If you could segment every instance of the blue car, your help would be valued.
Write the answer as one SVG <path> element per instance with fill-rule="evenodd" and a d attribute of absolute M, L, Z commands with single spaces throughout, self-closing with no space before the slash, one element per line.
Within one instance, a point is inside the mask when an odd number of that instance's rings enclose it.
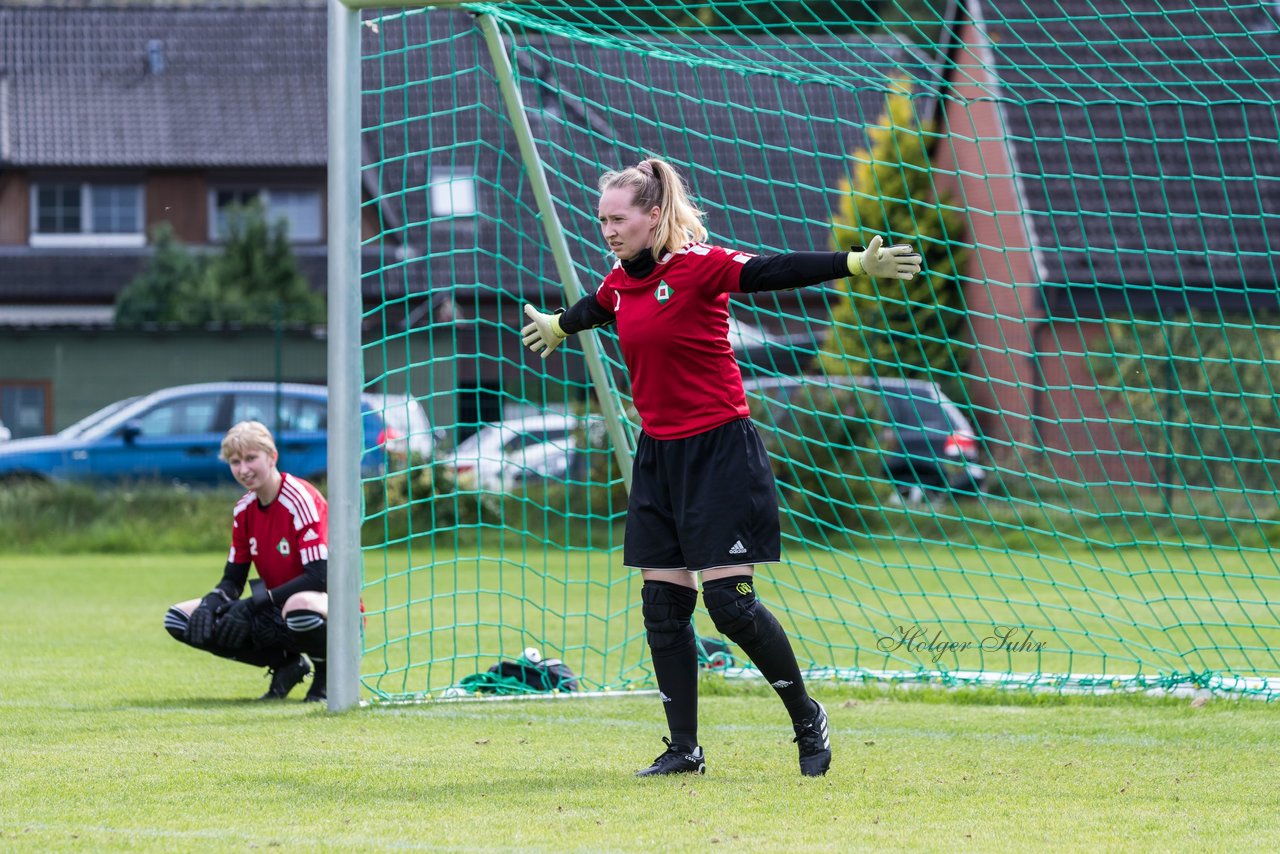
<path fill-rule="evenodd" d="M 0 444 L 0 479 L 35 479 L 64 482 L 83 481 L 173 482 L 195 485 L 234 485 L 227 465 L 218 459 L 222 437 L 233 423 L 258 419 L 272 429 L 280 455 L 280 468 L 311 480 L 325 478 L 327 469 L 327 388 L 317 385 L 244 382 L 218 382 L 174 387 L 113 403 L 52 436 L 12 440 Z M 414 453 L 429 458 L 436 439 L 420 403 L 402 395 L 362 395 L 364 446 L 362 473 L 370 477 L 386 469 L 387 463 Z"/>

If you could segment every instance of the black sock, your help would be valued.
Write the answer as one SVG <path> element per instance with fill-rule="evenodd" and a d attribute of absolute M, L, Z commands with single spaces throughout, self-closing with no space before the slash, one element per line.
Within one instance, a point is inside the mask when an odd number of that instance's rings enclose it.
<path fill-rule="evenodd" d="M 285 616 L 285 621 L 291 643 L 300 651 L 306 654 L 318 671 L 324 666 L 327 646 L 327 617 L 317 612 L 305 609 L 298 609 L 291 612 Z"/>
<path fill-rule="evenodd" d="M 643 612 L 654 669 L 668 724 L 672 743 L 691 750 L 698 745 L 697 718 L 697 694 L 698 666 L 694 632 L 691 621 L 697 600 L 697 591 L 677 584 L 659 581 L 645 581 L 642 588 Z"/>
<path fill-rule="evenodd" d="M 704 584 L 704 601 L 718 629 L 741 648 L 779 695 L 794 723 L 799 723 L 813 715 L 814 706 L 808 695 L 790 641 L 780 623 L 755 596 L 754 581 L 749 575 L 712 580 Z"/>

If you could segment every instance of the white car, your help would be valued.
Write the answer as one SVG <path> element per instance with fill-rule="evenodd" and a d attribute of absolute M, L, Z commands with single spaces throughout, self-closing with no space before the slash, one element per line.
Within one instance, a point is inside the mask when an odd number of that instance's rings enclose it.
<path fill-rule="evenodd" d="M 3 421 L 0 421 L 0 441 L 5 441 L 11 439 L 11 431 L 4 425 Z"/>
<path fill-rule="evenodd" d="M 410 454 L 426 459 L 430 459 L 441 436 L 440 430 L 433 428 L 421 402 L 405 394 L 363 393 L 362 400 L 382 417 L 384 423 L 383 434 L 378 443 L 384 445 L 389 455 L 407 461 Z"/>
<path fill-rule="evenodd" d="M 786 346 L 786 340 L 782 337 L 769 332 L 758 326 L 742 321 L 731 315 L 729 319 L 728 332 L 728 340 L 735 353 L 740 355 L 753 348 L 772 346 Z"/>
<path fill-rule="evenodd" d="M 557 413 L 524 416 L 486 425 L 458 445 L 452 460 L 459 489 L 506 492 L 528 479 L 564 479 L 568 473 L 574 453 L 579 447 L 583 419 L 577 416 Z M 603 421 L 596 416 L 590 419 L 590 429 L 603 431 Z"/>

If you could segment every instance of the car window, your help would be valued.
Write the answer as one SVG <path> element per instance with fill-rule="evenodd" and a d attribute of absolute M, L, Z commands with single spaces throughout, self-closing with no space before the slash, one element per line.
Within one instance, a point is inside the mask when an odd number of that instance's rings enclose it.
<path fill-rule="evenodd" d="M 327 425 L 327 405 L 325 400 L 288 394 L 281 395 L 279 401 L 280 411 L 278 420 L 276 415 L 277 397 L 273 392 L 242 392 L 235 395 L 232 412 L 232 424 L 247 420 L 259 421 L 274 431 L 309 432 L 323 432 Z"/>
<path fill-rule="evenodd" d="M 895 424 L 900 429 L 914 429 L 932 433 L 936 432 L 949 433 L 951 429 L 950 420 L 939 402 L 919 396 L 897 394 L 886 391 L 885 402 Z"/>
<path fill-rule="evenodd" d="M 570 434 L 568 429 L 537 429 L 536 430 L 522 431 L 504 443 L 503 450 L 508 454 L 531 445 L 535 445 L 547 443 L 559 443 L 563 445 Z"/>
<path fill-rule="evenodd" d="M 143 436 L 152 436 L 183 435 L 214 432 L 215 428 L 214 421 L 220 400 L 220 395 L 198 395 L 160 404 L 142 414 L 137 420 Z"/>
<path fill-rule="evenodd" d="M 274 429 L 276 420 L 276 398 L 274 394 L 256 393 L 236 393 L 232 410 L 231 423 L 235 424 L 245 421 L 258 421 Z M 283 408 L 284 400 L 283 396 L 281 402 Z"/>
<path fill-rule="evenodd" d="M 288 429 L 303 432 L 324 432 L 327 428 L 327 401 L 308 398 L 293 398 L 288 413 Z"/>

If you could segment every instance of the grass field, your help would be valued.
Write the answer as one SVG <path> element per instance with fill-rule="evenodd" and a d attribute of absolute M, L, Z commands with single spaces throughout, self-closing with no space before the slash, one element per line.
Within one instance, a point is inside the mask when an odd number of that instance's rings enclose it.
<path fill-rule="evenodd" d="M 651 696 L 372 708 L 337 716 L 296 701 L 264 706 L 248 701 L 266 687 L 260 672 L 196 653 L 171 641 L 160 626 L 166 604 L 204 590 L 217 574 L 219 557 L 0 557 L 0 634 L 4 651 L 0 698 L 0 850 L 217 850 L 259 848 L 330 850 L 813 850 L 900 849 L 1237 850 L 1270 847 L 1280 832 L 1280 803 L 1271 778 L 1280 758 L 1279 707 L 1254 701 L 1037 698 L 981 692 L 903 692 L 821 688 L 832 719 L 835 757 L 832 773 L 819 780 L 800 779 L 781 704 L 762 690 L 708 682 L 701 728 L 710 766 L 707 777 L 638 781 L 629 774 L 660 752 L 661 708 Z"/>
<path fill-rule="evenodd" d="M 856 557 L 832 551 L 787 549 L 785 563 L 763 569 L 759 593 L 788 629 L 803 667 L 836 667 L 899 672 L 977 670 L 1001 673 L 1165 674 L 1280 676 L 1280 568 L 1272 556 L 1228 550 L 1113 550 L 1029 554 L 945 547 L 885 540 L 865 546 Z M 651 682 L 642 627 L 635 611 L 639 583 L 614 554 L 583 550 L 565 552 L 529 547 L 459 555 L 434 549 L 369 551 L 365 564 L 369 672 L 380 671 L 369 686 L 390 696 L 442 690 L 461 678 L 488 667 L 496 656 L 513 657 L 530 644 L 563 659 L 593 688 Z M 696 624 L 711 636 L 717 634 L 704 614 Z M 919 630 L 922 637 L 910 645 L 898 642 Z"/>

